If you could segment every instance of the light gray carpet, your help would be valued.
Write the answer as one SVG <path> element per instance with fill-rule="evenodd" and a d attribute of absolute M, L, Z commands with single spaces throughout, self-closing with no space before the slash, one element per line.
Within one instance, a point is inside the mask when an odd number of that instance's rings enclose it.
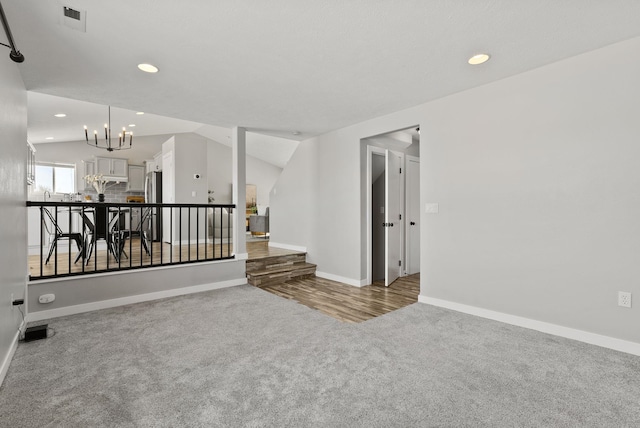
<path fill-rule="evenodd" d="M 249 286 L 244 286 L 60 318 L 49 322 L 57 334 L 43 341 L 20 344 L 0 393 L 0 427 L 306 427 L 553 426 L 623 427 L 640 425 L 640 358 L 422 304 L 413 305 L 362 324 L 344 324 L 301 305 Z"/>

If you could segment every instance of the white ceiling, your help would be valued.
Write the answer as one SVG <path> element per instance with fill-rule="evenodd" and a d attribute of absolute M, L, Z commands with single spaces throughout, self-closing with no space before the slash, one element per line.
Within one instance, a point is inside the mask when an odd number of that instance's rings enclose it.
<path fill-rule="evenodd" d="M 84 124 L 88 127 L 89 138 L 92 138 L 93 130 L 99 131 L 99 138 L 103 137 L 104 124 L 108 121 L 108 106 L 28 91 L 28 141 L 35 144 L 84 140 Z M 111 129 L 114 136 L 124 127 L 134 135 L 134 145 L 136 136 L 149 136 L 193 132 L 225 145 L 231 146 L 231 129 L 172 118 L 145 112 L 139 116 L 136 111 L 111 107 Z M 300 142 L 287 139 L 249 132 L 246 135 L 246 153 L 283 169 Z M 59 113 L 67 114 L 62 119 L 54 116 Z"/>
<path fill-rule="evenodd" d="M 28 101 L 28 140 L 35 144 L 50 142 L 71 141 L 77 141 L 85 138 L 83 128 L 85 124 L 88 128 L 89 137 L 92 138 L 93 130 L 98 130 L 100 137 L 104 137 L 103 129 L 108 120 L 108 110 L 107 106 L 28 91 L 27 95 Z M 111 115 L 112 135 L 116 135 L 124 126 L 136 136 L 160 135 L 165 134 L 192 132 L 201 127 L 199 123 L 169 118 L 148 113 L 137 115 L 135 111 L 119 108 L 111 107 Z M 53 115 L 64 112 L 67 116 L 63 118 L 58 118 Z M 136 127 L 129 127 L 132 123 Z M 53 140 L 46 139 L 53 136 Z"/>
<path fill-rule="evenodd" d="M 417 0 L 357 0 L 341 1 L 291 0 L 252 1 L 240 0 L 143 1 L 111 0 L 3 0 L 3 4 L 18 48 L 27 59 L 19 65 L 27 90 L 146 112 L 224 128 L 242 126 L 259 133 L 300 140 L 458 92 L 629 38 L 640 36 L 640 0 L 483 0 L 471 1 Z M 59 24 L 63 5 L 86 11 L 86 34 Z M 489 52 L 493 58 L 482 66 L 468 66 L 466 59 L 477 52 Z M 135 66 L 143 61 L 157 65 L 161 71 L 156 74 L 141 73 Z M 293 130 L 302 133 L 293 138 Z"/>

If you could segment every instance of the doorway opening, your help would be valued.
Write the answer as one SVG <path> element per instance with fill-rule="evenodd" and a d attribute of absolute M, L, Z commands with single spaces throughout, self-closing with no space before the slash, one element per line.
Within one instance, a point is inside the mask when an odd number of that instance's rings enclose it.
<path fill-rule="evenodd" d="M 387 287 L 400 277 L 419 273 L 420 250 L 419 245 L 419 185 L 419 135 L 418 126 L 408 128 L 372 137 L 362 140 L 366 147 L 367 165 L 366 178 L 366 208 L 367 214 L 366 237 L 367 260 L 366 285 L 382 280 Z"/>

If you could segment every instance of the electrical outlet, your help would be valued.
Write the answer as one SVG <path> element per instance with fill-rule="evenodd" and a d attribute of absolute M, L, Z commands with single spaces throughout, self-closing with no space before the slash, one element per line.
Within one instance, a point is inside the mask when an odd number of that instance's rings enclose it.
<path fill-rule="evenodd" d="M 45 304 L 53 302 L 55 299 L 55 294 L 45 294 L 40 296 L 39 297 L 39 303 Z"/>
<path fill-rule="evenodd" d="M 629 292 L 618 291 L 618 305 L 622 307 L 632 308 L 632 294 Z"/>
<path fill-rule="evenodd" d="M 425 212 L 428 214 L 438 214 L 439 212 L 439 204 L 437 203 L 426 203 L 425 206 Z"/>

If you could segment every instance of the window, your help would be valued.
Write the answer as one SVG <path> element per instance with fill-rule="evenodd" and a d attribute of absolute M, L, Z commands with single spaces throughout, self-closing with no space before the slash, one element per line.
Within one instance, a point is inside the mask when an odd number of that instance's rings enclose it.
<path fill-rule="evenodd" d="M 75 166 L 71 165 L 55 164 L 46 164 L 36 163 L 34 192 L 41 193 L 48 191 L 51 193 L 75 193 Z"/>

